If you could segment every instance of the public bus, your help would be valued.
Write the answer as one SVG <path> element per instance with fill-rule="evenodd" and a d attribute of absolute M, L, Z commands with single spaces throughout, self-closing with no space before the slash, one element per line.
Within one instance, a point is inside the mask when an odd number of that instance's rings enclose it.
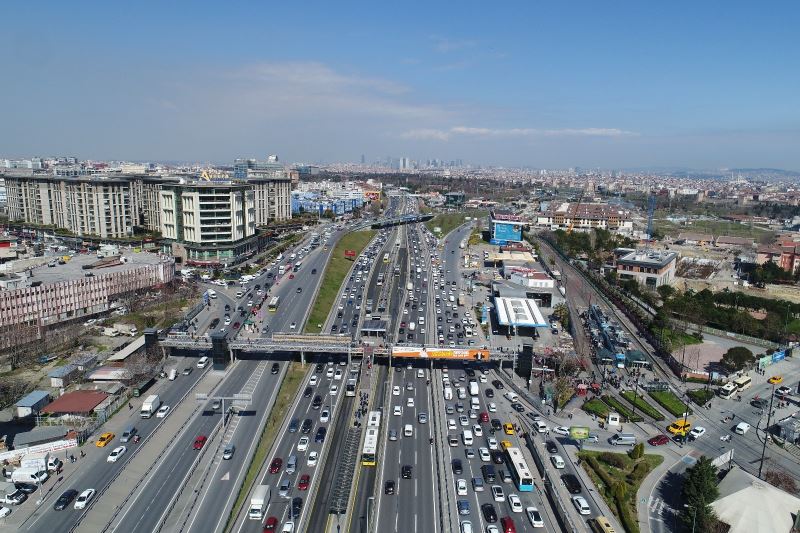
<path fill-rule="evenodd" d="M 268 311 L 273 312 L 275 312 L 278 308 L 280 303 L 280 299 L 277 295 L 269 301 L 268 306 Z"/>
<path fill-rule="evenodd" d="M 378 411 L 369 411 L 368 416 L 367 427 L 371 427 L 378 428 L 380 427 L 381 413 Z"/>
<path fill-rule="evenodd" d="M 375 466 L 376 462 L 377 448 L 378 444 L 379 428 L 375 427 L 367 427 L 365 437 L 361 459 L 362 466 Z"/>
<path fill-rule="evenodd" d="M 733 397 L 737 394 L 739 389 L 735 383 L 729 382 L 724 385 L 718 389 L 718 395 L 723 399 L 729 399 Z"/>
<path fill-rule="evenodd" d="M 298 272 L 300 269 L 302 265 L 302 260 L 295 262 L 293 269 L 293 272 Z"/>
<path fill-rule="evenodd" d="M 520 449 L 515 447 L 508 447 L 506 451 L 512 477 L 519 490 L 525 492 L 533 491 L 533 478 L 522 453 Z"/>
<path fill-rule="evenodd" d="M 752 379 L 748 376 L 743 376 L 732 381 L 739 391 L 743 391 L 747 389 L 752 385 Z"/>
<path fill-rule="evenodd" d="M 383 258 L 383 262 L 385 263 L 389 263 L 389 254 L 388 252 L 384 254 Z"/>

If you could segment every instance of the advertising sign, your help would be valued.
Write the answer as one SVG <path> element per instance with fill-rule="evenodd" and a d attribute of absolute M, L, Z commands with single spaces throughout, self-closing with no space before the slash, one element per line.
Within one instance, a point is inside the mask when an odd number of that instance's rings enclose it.
<path fill-rule="evenodd" d="M 492 236 L 492 243 L 504 244 L 508 242 L 518 242 L 522 240 L 522 224 L 504 223 L 496 222 L 494 225 L 494 233 Z"/>
<path fill-rule="evenodd" d="M 345 250 L 344 254 L 346 258 L 350 258 L 352 259 L 356 257 L 356 253 L 355 250 Z"/>
<path fill-rule="evenodd" d="M 586 440 L 589 436 L 589 427 L 579 426 L 571 426 L 569 429 L 569 435 L 571 439 L 578 440 Z"/>
<path fill-rule="evenodd" d="M 489 351 L 484 349 L 432 348 L 392 347 L 392 355 L 395 357 L 403 357 L 433 359 L 447 359 L 478 360 L 487 361 L 489 358 Z"/>

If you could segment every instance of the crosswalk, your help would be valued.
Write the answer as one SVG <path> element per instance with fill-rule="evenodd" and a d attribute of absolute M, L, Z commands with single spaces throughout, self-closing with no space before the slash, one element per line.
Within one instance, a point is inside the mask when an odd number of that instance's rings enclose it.
<path fill-rule="evenodd" d="M 658 521 L 663 521 L 671 516 L 675 512 L 661 497 L 650 497 L 648 504 L 649 514 L 651 520 Z"/>

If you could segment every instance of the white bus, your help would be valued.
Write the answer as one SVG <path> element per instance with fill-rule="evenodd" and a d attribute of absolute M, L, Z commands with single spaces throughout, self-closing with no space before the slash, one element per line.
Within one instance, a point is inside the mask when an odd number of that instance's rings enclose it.
<path fill-rule="evenodd" d="M 276 296 L 269 301 L 268 306 L 268 311 L 273 312 L 277 311 L 278 308 L 280 303 L 280 297 Z"/>
<path fill-rule="evenodd" d="M 747 389 L 752 385 L 752 379 L 748 376 L 743 376 L 732 381 L 739 391 L 743 391 Z"/>
<path fill-rule="evenodd" d="M 368 427 L 366 431 L 364 443 L 362 451 L 361 462 L 363 466 L 376 466 L 376 460 L 379 432 L 379 428 L 375 427 Z"/>
<path fill-rule="evenodd" d="M 724 385 L 718 389 L 718 393 L 721 398 L 725 399 L 729 399 L 733 397 L 737 394 L 739 389 L 735 383 L 729 382 Z"/>
<path fill-rule="evenodd" d="M 519 490 L 525 492 L 533 491 L 533 479 L 529 468 L 520 449 L 515 447 L 510 447 L 506 449 L 512 477 Z"/>

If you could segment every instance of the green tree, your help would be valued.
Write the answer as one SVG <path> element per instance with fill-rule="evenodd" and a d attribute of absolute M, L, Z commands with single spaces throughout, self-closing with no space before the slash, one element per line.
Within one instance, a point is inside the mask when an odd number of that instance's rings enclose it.
<path fill-rule="evenodd" d="M 558 319 L 564 329 L 568 330 L 570 326 L 570 313 L 569 309 L 567 305 L 562 303 L 554 307 L 553 312 Z"/>
<path fill-rule="evenodd" d="M 681 516 L 687 527 L 691 528 L 693 523 L 696 531 L 713 531 L 716 523 L 716 518 L 710 505 L 718 496 L 717 477 L 717 469 L 706 456 L 702 456 L 695 465 L 687 469 L 684 475 L 684 481 L 682 489 L 682 495 L 688 506 Z"/>
<path fill-rule="evenodd" d="M 721 363 L 728 371 L 733 372 L 741 370 L 756 360 L 752 352 L 746 348 L 741 346 L 737 346 L 729 349 L 723 356 Z"/>
<path fill-rule="evenodd" d="M 657 289 L 658 294 L 662 301 L 666 302 L 674 295 L 676 291 L 672 286 L 668 285 L 660 285 Z"/>

